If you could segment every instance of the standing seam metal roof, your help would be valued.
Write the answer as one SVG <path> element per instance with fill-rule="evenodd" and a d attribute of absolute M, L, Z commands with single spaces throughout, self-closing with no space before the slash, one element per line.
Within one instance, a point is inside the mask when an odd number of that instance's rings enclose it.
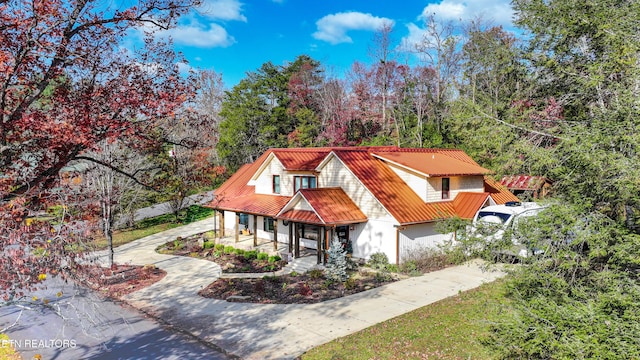
<path fill-rule="evenodd" d="M 253 163 L 243 166 L 215 192 L 216 198 L 209 206 L 218 209 L 257 214 L 275 217 L 292 197 L 286 196 L 255 194 L 255 187 L 247 184 L 272 152 L 288 170 L 312 171 L 324 160 L 329 153 L 333 152 L 362 183 L 389 213 L 401 224 L 423 223 L 455 216 L 467 217 L 474 209 L 482 195 L 465 195 L 457 201 L 447 201 L 432 203 L 426 203 L 392 170 L 381 160 L 372 155 L 376 153 L 395 153 L 394 158 L 409 164 L 415 163 L 420 158 L 413 154 L 439 154 L 455 159 L 454 163 L 465 169 L 483 169 L 463 151 L 454 149 L 405 149 L 387 146 L 383 147 L 313 148 L 272 149 L 267 151 Z M 334 221 L 366 221 L 366 217 L 348 197 L 342 189 L 321 189 L 314 190 L 303 190 L 308 202 L 323 216 Z M 518 201 L 517 197 L 493 180 L 485 176 L 485 190 L 499 205 L 508 201 Z M 294 215 L 307 218 L 309 222 L 318 221 L 323 222 L 312 212 L 292 211 L 281 214 L 283 218 Z M 402 158 L 402 154 L 407 154 L 406 160 Z"/>

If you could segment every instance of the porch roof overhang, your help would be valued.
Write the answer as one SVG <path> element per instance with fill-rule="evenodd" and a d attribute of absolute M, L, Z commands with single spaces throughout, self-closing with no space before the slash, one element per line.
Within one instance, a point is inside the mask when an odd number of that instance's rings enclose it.
<path fill-rule="evenodd" d="M 251 194 L 247 195 L 222 199 L 217 204 L 210 204 L 209 207 L 219 210 L 231 211 L 240 213 L 244 213 L 264 216 L 275 217 L 278 213 L 291 198 L 287 196 L 278 196 L 259 194 Z"/>
<path fill-rule="evenodd" d="M 369 219 L 348 196 L 341 188 L 318 188 L 316 189 L 301 189 L 284 207 L 276 217 L 283 220 L 320 225 L 341 225 L 365 222 Z M 302 208 L 296 206 L 302 204 Z"/>

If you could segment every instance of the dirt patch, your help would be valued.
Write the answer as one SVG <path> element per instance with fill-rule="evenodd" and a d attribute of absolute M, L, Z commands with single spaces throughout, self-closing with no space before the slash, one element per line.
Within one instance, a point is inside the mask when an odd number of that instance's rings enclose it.
<path fill-rule="evenodd" d="M 167 273 L 163 270 L 158 268 L 154 265 L 137 266 L 131 265 L 117 265 L 111 268 L 106 268 L 95 265 L 84 265 L 78 267 L 75 278 L 80 283 L 109 297 L 119 299 L 126 295 L 151 285 L 162 279 Z"/>
<path fill-rule="evenodd" d="M 206 241 L 205 234 L 198 234 L 184 238 L 179 238 L 173 241 L 168 242 L 158 247 L 156 251 L 162 254 L 185 256 L 211 261 L 220 265 L 223 273 L 264 273 L 277 271 L 283 268 L 286 263 L 278 256 L 268 256 L 267 253 L 260 253 L 257 251 L 246 251 L 242 249 L 236 249 L 231 246 L 224 246 L 220 244 L 215 245 Z"/>
<path fill-rule="evenodd" d="M 222 278 L 214 282 L 198 293 L 202 297 L 238 302 L 247 302 L 268 304 L 273 303 L 282 304 L 299 303 L 316 303 L 341 297 L 372 289 L 389 283 L 398 280 L 400 276 L 363 270 L 354 274 L 344 283 L 327 281 L 322 271 L 313 270 L 305 274 L 300 274 L 277 276 L 267 276 L 257 279 Z"/>

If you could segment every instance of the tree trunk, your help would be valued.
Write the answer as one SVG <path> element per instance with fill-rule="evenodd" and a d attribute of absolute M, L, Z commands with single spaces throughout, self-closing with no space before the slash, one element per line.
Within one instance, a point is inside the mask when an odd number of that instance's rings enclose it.
<path fill-rule="evenodd" d="M 108 266 L 109 268 L 113 267 L 114 263 L 114 253 L 113 242 L 112 231 L 110 227 L 109 228 L 109 229 L 105 231 L 106 241 L 107 239 L 108 255 Z"/>

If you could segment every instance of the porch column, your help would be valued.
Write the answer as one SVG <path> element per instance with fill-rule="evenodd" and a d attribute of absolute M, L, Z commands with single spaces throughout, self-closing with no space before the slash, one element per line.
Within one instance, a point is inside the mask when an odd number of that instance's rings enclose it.
<path fill-rule="evenodd" d="M 224 215 L 225 211 L 221 209 L 220 214 L 220 236 L 221 238 L 225 236 L 225 226 Z"/>
<path fill-rule="evenodd" d="M 258 244 L 257 243 L 257 215 L 254 214 L 253 217 L 253 245 L 255 248 Z"/>
<path fill-rule="evenodd" d="M 236 243 L 239 242 L 239 238 L 240 228 L 239 229 L 240 221 L 240 215 L 237 211 L 235 214 L 236 218 L 235 225 L 235 241 Z"/>
<path fill-rule="evenodd" d="M 278 243 L 277 245 L 278 239 L 278 221 L 279 220 L 275 219 L 273 221 L 274 241 L 273 243 L 274 251 L 277 251 L 278 249 Z"/>
<path fill-rule="evenodd" d="M 328 253 L 327 251 L 329 247 L 329 229 L 325 228 L 323 228 L 324 235 L 323 252 L 323 263 L 326 265 L 328 261 Z"/>
<path fill-rule="evenodd" d="M 293 253 L 293 230 L 295 225 L 296 224 L 290 221 L 289 223 L 288 230 L 289 228 L 288 247 L 288 253 Z"/>
<path fill-rule="evenodd" d="M 323 232 L 325 231 L 320 231 L 317 238 L 317 242 L 316 246 L 317 252 L 316 250 L 317 256 L 317 264 L 321 264 L 322 262 L 322 246 L 323 240 L 322 242 Z M 322 230 L 324 230 L 324 227 L 322 227 Z"/>
<path fill-rule="evenodd" d="M 294 248 L 295 254 L 294 253 L 295 258 L 300 258 L 300 233 L 299 224 L 297 223 L 295 223 L 295 232 L 294 230 L 295 236 L 295 241 L 294 245 L 295 249 Z"/>

